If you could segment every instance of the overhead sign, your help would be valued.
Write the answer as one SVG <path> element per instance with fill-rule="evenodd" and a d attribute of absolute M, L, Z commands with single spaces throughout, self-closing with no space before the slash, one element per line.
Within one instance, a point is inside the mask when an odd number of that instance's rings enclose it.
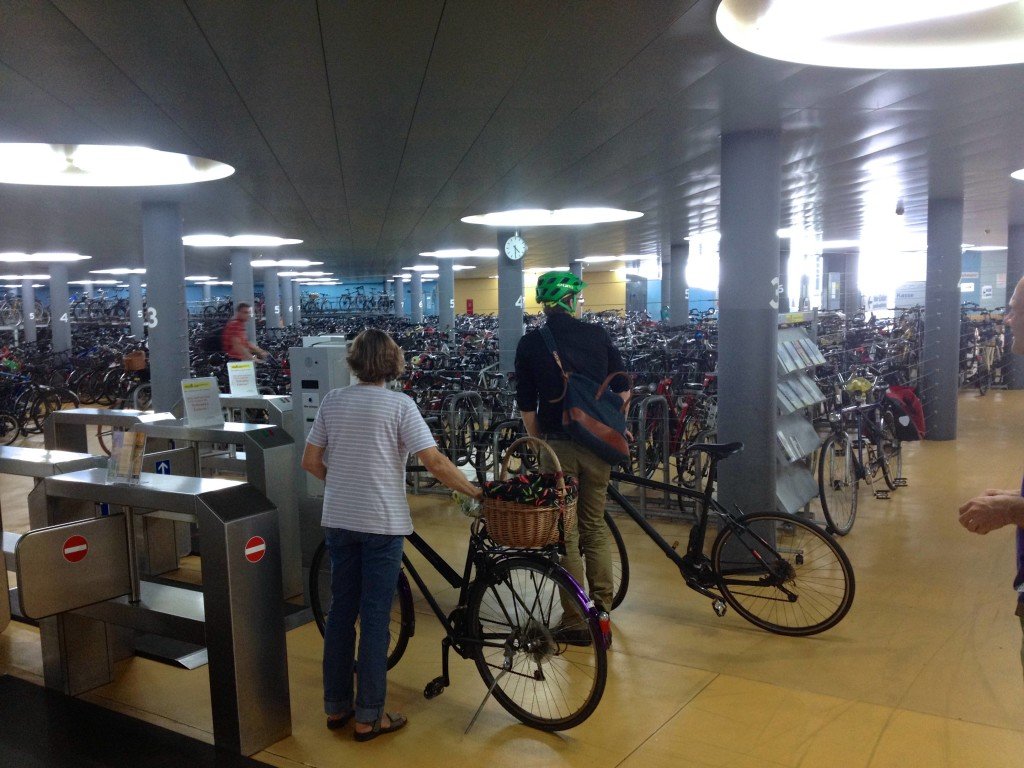
<path fill-rule="evenodd" d="M 89 547 L 88 542 L 83 536 L 76 535 L 69 538 L 64 542 L 62 552 L 64 559 L 72 563 L 76 563 L 82 560 L 87 556 Z"/>
<path fill-rule="evenodd" d="M 916 306 L 924 305 L 925 301 L 926 284 L 924 280 L 904 283 L 896 288 L 895 295 L 895 308 L 908 308 Z"/>
<path fill-rule="evenodd" d="M 221 426 L 225 423 L 219 399 L 220 394 L 216 378 L 211 377 L 182 380 L 181 386 L 186 415 L 186 420 L 189 426 Z"/>
<path fill-rule="evenodd" d="M 983 285 L 981 288 L 981 299 L 993 299 L 993 286 L 989 285 Z"/>
<path fill-rule="evenodd" d="M 266 542 L 261 536 L 253 536 L 245 543 L 244 553 L 247 560 L 254 563 L 258 562 L 263 559 L 266 552 Z"/>
<path fill-rule="evenodd" d="M 256 378 L 254 361 L 229 361 L 228 366 L 229 388 L 232 395 L 240 396 L 255 397 L 259 395 Z"/>

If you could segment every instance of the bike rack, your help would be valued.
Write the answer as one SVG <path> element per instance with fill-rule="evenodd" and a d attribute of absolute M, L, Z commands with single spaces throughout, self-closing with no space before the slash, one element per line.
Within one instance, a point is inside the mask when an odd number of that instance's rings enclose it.
<path fill-rule="evenodd" d="M 472 404 L 472 408 L 480 417 L 481 423 L 483 414 L 484 406 L 482 399 L 478 392 L 472 391 L 463 391 L 457 393 L 451 397 L 448 410 L 448 422 L 447 429 L 449 430 L 448 437 L 449 452 L 454 453 L 451 447 L 454 445 L 454 428 L 455 416 L 458 404 L 463 401 L 467 401 Z M 459 457 L 455 455 L 450 455 L 449 457 L 456 465 Z M 471 438 L 471 443 L 470 452 L 472 449 L 472 445 L 474 441 Z M 471 455 L 466 460 L 471 460 Z"/>
<path fill-rule="evenodd" d="M 663 406 L 661 422 L 662 430 L 661 462 L 664 484 L 669 485 L 669 437 L 668 400 L 662 395 L 651 394 L 643 398 L 637 408 L 638 433 L 635 437 L 638 441 L 638 464 L 641 471 L 646 467 L 647 451 L 647 412 L 652 403 L 659 403 Z M 647 486 L 640 485 L 639 509 L 642 516 L 646 516 L 647 508 Z M 669 495 L 666 490 L 663 501 L 665 508 L 669 507 Z"/>

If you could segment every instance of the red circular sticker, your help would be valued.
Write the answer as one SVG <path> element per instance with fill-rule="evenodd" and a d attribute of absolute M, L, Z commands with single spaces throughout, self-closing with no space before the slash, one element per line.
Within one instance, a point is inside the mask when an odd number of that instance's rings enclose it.
<path fill-rule="evenodd" d="M 264 556 L 266 552 L 266 542 L 261 536 L 253 536 L 245 543 L 244 553 L 247 560 L 254 563 L 259 562 Z"/>
<path fill-rule="evenodd" d="M 68 562 L 75 563 L 84 559 L 88 553 L 88 543 L 86 539 L 78 534 L 69 538 L 64 542 L 62 550 L 63 556 Z"/>

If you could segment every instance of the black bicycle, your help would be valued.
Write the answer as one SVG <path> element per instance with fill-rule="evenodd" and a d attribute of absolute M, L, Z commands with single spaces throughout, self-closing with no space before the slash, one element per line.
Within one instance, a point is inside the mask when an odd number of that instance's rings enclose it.
<path fill-rule="evenodd" d="M 775 511 L 744 514 L 726 509 L 713 498 L 718 462 L 742 450 L 742 443 L 692 445 L 688 450 L 701 452 L 708 457 L 708 480 L 702 492 L 615 472 L 611 479 L 676 494 L 692 503 L 696 516 L 684 554 L 680 555 L 613 484 L 608 486 L 608 496 L 630 516 L 678 567 L 687 586 L 712 600 L 712 606 L 717 616 L 724 616 L 729 604 L 748 621 L 768 631 L 786 636 L 806 636 L 820 633 L 838 624 L 851 608 L 855 591 L 854 569 L 834 538 L 814 523 L 794 515 Z M 708 554 L 704 554 L 710 519 L 714 518 L 719 529 Z"/>
<path fill-rule="evenodd" d="M 594 712 L 603 694 L 607 675 L 607 649 L 611 638 L 603 631 L 596 607 L 570 575 L 558 565 L 557 545 L 540 549 L 520 549 L 498 546 L 488 536 L 485 522 L 479 518 L 472 522 L 464 571 L 460 575 L 415 532 L 406 539 L 447 582 L 460 591 L 455 609 L 446 613 L 405 554 L 393 604 L 388 662 L 389 669 L 400 660 L 415 629 L 410 576 L 445 630 L 442 646 L 442 674 L 425 685 L 424 696 L 429 699 L 439 695 L 449 684 L 449 650 L 474 661 L 488 691 L 480 708 L 492 694 L 508 712 L 528 726 L 551 731 L 569 729 L 583 722 Z M 310 605 L 322 633 L 330 607 L 330 565 L 323 542 L 314 553 L 309 578 Z M 579 642 L 580 629 L 590 638 L 586 645 Z M 572 637 L 572 643 L 561 638 Z"/>

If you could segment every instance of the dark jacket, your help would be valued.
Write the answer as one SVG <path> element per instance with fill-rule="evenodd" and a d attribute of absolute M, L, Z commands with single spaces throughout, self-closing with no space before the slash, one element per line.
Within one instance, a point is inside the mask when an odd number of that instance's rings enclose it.
<path fill-rule="evenodd" d="M 539 430 L 543 434 L 562 433 L 562 402 L 549 402 L 560 397 L 563 391 L 563 378 L 538 329 L 525 334 L 518 344 L 515 361 L 517 381 L 517 401 L 520 411 L 537 413 Z M 566 372 L 575 372 L 601 383 L 610 373 L 625 370 L 622 358 L 605 329 L 597 325 L 583 322 L 565 313 L 553 313 L 546 317 Z M 625 377 L 617 377 L 609 387 L 616 392 L 625 391 L 630 385 Z"/>

